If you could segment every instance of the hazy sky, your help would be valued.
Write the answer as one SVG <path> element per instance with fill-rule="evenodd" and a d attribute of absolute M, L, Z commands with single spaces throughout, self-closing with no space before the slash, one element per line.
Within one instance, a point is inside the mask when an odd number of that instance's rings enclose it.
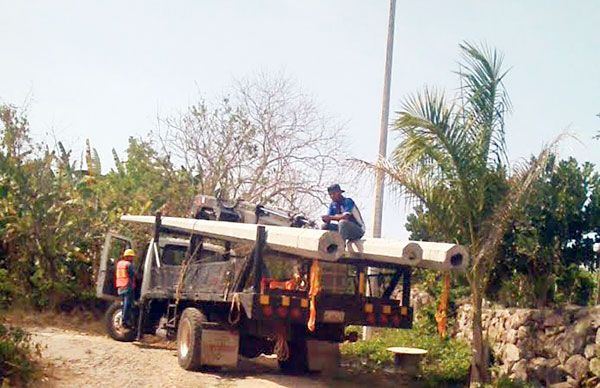
<path fill-rule="evenodd" d="M 99 152 L 105 167 L 112 165 L 111 147 L 123 154 L 129 136 L 143 136 L 156 127 L 156 117 L 184 110 L 202 95 L 209 97 L 222 93 L 233 81 L 259 71 L 284 72 L 315 98 L 326 114 L 346 123 L 349 136 L 339 140 L 352 156 L 374 160 L 377 151 L 389 2 L 384 0 L 290 1 L 281 0 L 197 1 L 0 1 L 0 102 L 22 105 L 27 102 L 32 131 L 39 140 L 52 131 L 79 155 L 87 137 Z M 453 94 L 458 86 L 455 72 L 459 58 L 458 44 L 462 41 L 483 42 L 502 51 L 511 70 L 506 82 L 514 107 L 506 125 L 509 156 L 514 161 L 538 152 L 541 146 L 568 127 L 580 138 L 562 143 L 561 154 L 600 165 L 600 142 L 591 139 L 600 126 L 600 40 L 600 1 L 505 1 L 455 0 L 451 1 L 397 1 L 391 111 L 398 110 L 402 97 L 427 85 L 436 85 Z M 388 237 L 405 237 L 405 205 L 387 193 L 382 234 Z M 372 225 L 372 183 L 359 183 L 345 187 L 358 203 L 368 224 Z M 397 142 L 392 132 L 388 143 L 390 151 Z"/>

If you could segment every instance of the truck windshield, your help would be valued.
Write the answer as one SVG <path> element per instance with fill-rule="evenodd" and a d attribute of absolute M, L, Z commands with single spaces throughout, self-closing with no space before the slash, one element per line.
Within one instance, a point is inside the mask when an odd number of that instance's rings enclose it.
<path fill-rule="evenodd" d="M 187 246 L 168 244 L 162 248 L 161 259 L 161 263 L 164 265 L 169 265 L 178 266 L 182 264 L 185 258 L 187 250 Z"/>

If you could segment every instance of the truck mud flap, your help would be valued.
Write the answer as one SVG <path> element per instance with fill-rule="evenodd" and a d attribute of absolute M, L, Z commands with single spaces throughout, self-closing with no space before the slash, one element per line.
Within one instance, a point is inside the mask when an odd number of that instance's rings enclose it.
<path fill-rule="evenodd" d="M 239 342 L 239 334 L 237 331 L 223 330 L 216 328 L 208 328 L 204 327 L 202 331 L 201 354 L 201 365 L 217 366 L 236 367 L 238 362 Z"/>
<path fill-rule="evenodd" d="M 321 372 L 334 371 L 339 367 L 341 358 L 340 354 L 339 343 L 325 341 L 311 340 L 307 340 L 307 349 L 308 367 L 309 371 Z"/>

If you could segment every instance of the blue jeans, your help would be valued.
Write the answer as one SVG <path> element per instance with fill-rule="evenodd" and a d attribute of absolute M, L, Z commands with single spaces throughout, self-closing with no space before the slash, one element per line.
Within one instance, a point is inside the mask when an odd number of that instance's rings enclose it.
<path fill-rule="evenodd" d="M 119 295 L 123 298 L 122 313 L 122 317 L 123 323 L 127 326 L 132 326 L 131 319 L 131 315 L 133 303 L 133 299 L 134 295 L 132 289 L 129 289 L 125 291 L 119 291 Z"/>
<path fill-rule="evenodd" d="M 339 232 L 344 240 L 357 240 L 363 237 L 364 233 L 361 227 L 357 224 L 351 221 L 346 220 L 342 220 L 337 223 L 339 224 L 328 223 L 323 226 L 323 229 L 334 231 L 339 231 Z"/>

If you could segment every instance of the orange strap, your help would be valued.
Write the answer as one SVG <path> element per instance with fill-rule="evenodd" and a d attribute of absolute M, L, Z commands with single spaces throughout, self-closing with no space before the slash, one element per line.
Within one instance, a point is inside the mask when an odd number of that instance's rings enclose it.
<path fill-rule="evenodd" d="M 435 316 L 436 321 L 438 324 L 438 332 L 440 337 L 445 338 L 447 334 L 447 311 L 449 299 L 450 285 L 450 272 L 445 272 L 443 280 L 443 287 L 442 292 Z"/>
<path fill-rule="evenodd" d="M 269 289 L 273 290 L 274 289 L 286 290 L 288 291 L 295 290 L 297 287 L 297 283 L 294 278 L 286 281 L 279 281 L 273 280 L 269 281 Z"/>
<path fill-rule="evenodd" d="M 314 332 L 316 324 L 316 317 L 317 313 L 316 308 L 316 297 L 321 290 L 320 279 L 320 269 L 319 265 L 318 260 L 313 260 L 310 271 L 310 287 L 308 295 L 310 300 L 309 317 L 307 324 L 309 331 Z"/>

